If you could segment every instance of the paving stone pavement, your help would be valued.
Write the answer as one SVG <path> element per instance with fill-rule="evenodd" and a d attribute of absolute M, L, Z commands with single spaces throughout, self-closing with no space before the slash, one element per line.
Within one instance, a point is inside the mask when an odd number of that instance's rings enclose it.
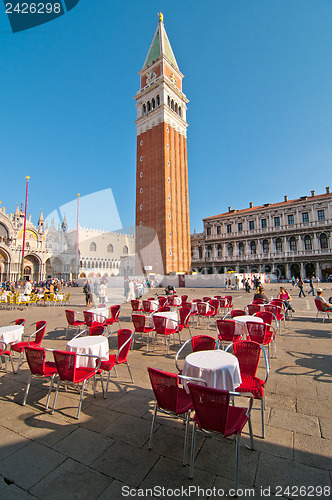
<path fill-rule="evenodd" d="M 125 365 L 118 368 L 118 378 L 112 376 L 106 400 L 102 397 L 100 382 L 97 386 L 98 393 L 95 399 L 91 383 L 84 397 L 80 420 L 75 419 L 79 396 L 74 390 L 60 391 L 55 414 L 45 410 L 48 383 L 33 380 L 26 407 L 21 405 L 29 371 L 25 362 L 17 375 L 0 368 L 0 499 L 73 499 L 162 498 L 221 498 L 232 498 L 234 485 L 235 441 L 208 439 L 200 435 L 197 440 L 194 480 L 188 478 L 189 468 L 182 465 L 184 423 L 165 417 L 157 417 L 152 451 L 148 449 L 148 444 L 153 404 L 153 396 L 147 372 L 148 365 L 176 372 L 174 360 L 179 343 L 172 345 L 169 356 L 162 342 L 148 352 L 139 338 L 128 357 L 134 378 L 132 384 Z M 248 430 L 246 426 L 241 441 L 239 498 L 331 498 L 332 413 L 331 409 L 332 356 L 332 321 L 315 321 L 316 311 L 312 297 L 298 298 L 297 290 L 288 285 L 296 311 L 277 337 L 277 358 L 271 358 L 271 369 L 266 389 L 266 437 L 261 439 L 260 404 L 255 401 L 252 416 L 256 451 L 249 450 Z M 43 345 L 48 348 L 65 349 L 67 341 L 64 306 L 33 307 L 29 306 L 18 310 L 0 310 L 0 327 L 22 316 L 26 319 L 25 333 L 33 332 L 31 324 L 37 320 L 47 320 L 47 327 Z M 190 298 L 226 294 L 224 289 L 182 289 Z M 234 297 L 235 308 L 242 308 L 251 301 L 253 295 L 240 291 L 226 291 Z M 82 289 L 72 289 L 71 308 L 80 312 L 85 309 Z M 132 328 L 130 304 L 121 304 L 121 326 Z M 201 322 L 199 329 L 192 328 L 192 334 L 205 333 L 217 337 L 214 321 L 209 327 Z M 268 297 L 277 296 L 278 285 L 266 285 Z M 323 284 L 324 296 L 332 296 L 331 284 Z M 161 288 L 148 291 L 146 297 L 162 292 Z M 110 338 L 110 346 L 115 349 L 116 339 Z M 186 331 L 182 338 L 189 338 Z"/>

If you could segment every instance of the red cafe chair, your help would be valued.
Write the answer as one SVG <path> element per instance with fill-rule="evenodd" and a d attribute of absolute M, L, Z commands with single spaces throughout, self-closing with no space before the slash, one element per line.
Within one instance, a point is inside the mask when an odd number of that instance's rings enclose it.
<path fill-rule="evenodd" d="M 266 304 L 268 305 L 264 305 L 264 311 L 266 311 L 270 312 L 275 316 L 276 324 L 276 325 L 279 330 L 279 334 L 281 334 L 281 323 L 283 322 L 285 328 L 285 313 L 284 309 L 277 306 L 278 305 L 270 304 Z"/>
<path fill-rule="evenodd" d="M 152 449 L 154 428 L 157 412 L 163 413 L 174 418 L 179 418 L 186 422 L 184 447 L 183 460 L 183 465 L 187 465 L 187 454 L 189 430 L 189 424 L 190 416 L 193 406 L 190 395 L 186 392 L 185 388 L 179 387 L 179 382 L 182 378 L 190 381 L 190 377 L 185 377 L 172 373 L 149 367 L 148 371 L 155 398 L 155 404 L 150 433 L 149 445 L 149 449 Z M 202 379 L 201 382 L 205 383 Z"/>
<path fill-rule="evenodd" d="M 106 318 L 106 323 L 107 327 L 110 326 L 111 326 L 115 323 L 119 323 L 119 327 L 121 327 L 120 322 L 119 315 L 120 317 L 121 306 L 119 305 L 114 305 L 109 308 L 110 316 L 109 318 Z"/>
<path fill-rule="evenodd" d="M 179 310 L 179 319 L 177 331 L 180 335 L 180 339 L 181 337 L 181 332 L 182 332 L 184 328 L 188 328 L 190 336 L 191 338 L 191 332 L 189 322 L 191 314 L 191 309 L 187 307 L 181 307 Z"/>
<path fill-rule="evenodd" d="M 132 347 L 134 346 L 135 340 L 135 335 L 136 333 L 140 333 L 142 339 L 143 334 L 147 334 L 147 343 L 146 347 L 148 352 L 148 346 L 150 335 L 150 333 L 154 331 L 154 326 L 150 326 L 150 319 L 143 315 L 137 314 L 133 314 L 132 316 L 132 320 L 134 327 L 134 332 L 133 336 Z"/>
<path fill-rule="evenodd" d="M 248 339 L 259 344 L 264 346 L 268 346 L 268 355 L 269 367 L 271 366 L 270 361 L 270 344 L 274 341 L 275 351 L 275 358 L 276 356 L 276 340 L 275 329 L 271 325 L 264 323 L 260 323 L 247 321 L 246 326 L 248 334 Z"/>
<path fill-rule="evenodd" d="M 114 368 L 115 373 L 117 378 L 118 376 L 116 369 L 116 366 L 122 364 L 126 365 L 131 378 L 132 384 L 134 381 L 127 358 L 130 349 L 131 343 L 133 336 L 133 332 L 128 329 L 121 329 L 117 331 L 118 348 L 116 354 L 109 354 L 109 358 L 107 361 L 103 360 L 101 361 L 100 370 L 100 374 L 102 381 L 102 387 L 103 385 L 103 380 L 102 371 L 108 371 L 108 376 L 104 393 L 104 399 L 106 399 L 110 377 L 111 370 Z"/>
<path fill-rule="evenodd" d="M 250 392 L 253 395 L 254 399 L 260 400 L 261 404 L 261 413 L 262 437 L 264 438 L 265 434 L 264 425 L 264 409 L 265 405 L 264 396 L 264 390 L 269 374 L 269 366 L 265 349 L 258 343 L 249 340 L 245 340 L 230 345 L 225 351 L 231 351 L 238 358 L 242 382 L 240 386 L 236 388 L 236 392 L 246 393 Z M 264 380 L 257 377 L 257 373 L 261 352 L 263 352 L 265 364 L 265 376 Z"/>
<path fill-rule="evenodd" d="M 233 309 L 233 296 L 226 295 L 225 297 L 227 300 L 226 308 L 229 309 Z"/>
<path fill-rule="evenodd" d="M 203 302 L 201 302 L 197 303 L 198 318 L 202 317 L 208 319 L 208 326 L 209 328 L 210 318 L 213 316 L 215 316 L 215 311 L 214 307 L 207 303 Z"/>
<path fill-rule="evenodd" d="M 36 322 L 36 331 L 32 333 L 29 337 L 27 341 L 16 343 L 11 345 L 11 351 L 19 353 L 19 357 L 16 370 L 14 373 L 17 373 L 21 364 L 22 355 L 24 358 L 25 350 L 24 352 L 25 347 L 38 347 L 41 343 L 45 334 L 47 322 L 42 320 Z M 31 340 L 33 336 L 35 336 L 35 340 Z"/>
<path fill-rule="evenodd" d="M 158 298 L 159 307 L 162 307 L 166 305 L 167 303 L 168 302 L 166 297 L 161 296 L 159 297 Z"/>
<path fill-rule="evenodd" d="M 321 313 L 324 315 L 323 318 L 323 322 L 325 322 L 326 315 L 329 320 L 329 311 L 323 310 L 323 304 L 321 300 L 314 299 L 315 303 L 317 311 L 317 312 L 316 316 L 315 321 L 317 321 L 319 313 Z"/>
<path fill-rule="evenodd" d="M 183 307 L 183 304 L 187 302 L 188 296 L 189 295 L 181 295 L 181 303 Z"/>
<path fill-rule="evenodd" d="M 226 314 L 223 319 L 227 319 L 228 316 L 232 317 L 230 318 L 232 319 L 237 316 L 246 316 L 247 314 L 245 310 L 237 309 L 233 309 Z"/>
<path fill-rule="evenodd" d="M 236 436 L 236 459 L 235 482 L 235 491 L 238 491 L 239 483 L 239 467 L 240 439 L 242 431 L 248 421 L 251 444 L 251 449 L 254 449 L 252 429 L 250 415 L 253 403 L 253 396 L 249 393 L 242 393 L 241 395 L 236 392 L 232 392 L 199 385 L 189 382 L 188 385 L 195 413 L 192 434 L 192 442 L 189 478 L 194 478 L 195 443 L 197 426 L 205 434 L 211 437 L 215 434 L 227 438 L 234 435 Z M 233 406 L 230 402 L 237 396 L 245 396 L 250 399 L 248 407 L 243 407 Z"/>
<path fill-rule="evenodd" d="M 218 339 L 221 349 L 224 349 L 224 344 L 236 342 L 242 340 L 242 335 L 235 334 L 236 324 L 235 320 L 224 319 L 220 319 L 216 321 L 218 335 Z"/>
<path fill-rule="evenodd" d="M 14 367 L 12 357 L 11 355 L 10 344 L 6 344 L 5 342 L 1 341 L 0 342 L 0 357 L 1 367 L 2 365 L 2 356 L 4 356 L 5 360 L 5 370 L 7 373 L 7 362 L 9 358 L 10 360 L 12 365 L 12 369 L 14 373 Z"/>
<path fill-rule="evenodd" d="M 155 310 L 152 305 L 150 300 L 143 300 L 142 303 L 143 310 L 144 314 L 150 314 L 155 311 Z"/>
<path fill-rule="evenodd" d="M 155 346 L 157 335 L 163 336 L 166 340 L 168 336 L 168 347 L 167 354 L 169 354 L 170 342 L 171 337 L 173 338 L 177 332 L 179 336 L 179 341 L 181 344 L 181 339 L 180 334 L 178 331 L 178 321 L 171 319 L 171 320 L 167 318 L 158 316 L 153 316 L 153 320 L 155 333 L 154 338 L 153 351 L 155 348 Z"/>
<path fill-rule="evenodd" d="M 171 311 L 171 307 L 169 306 L 163 306 L 159 308 L 158 311 L 159 312 L 169 312 Z"/>
<path fill-rule="evenodd" d="M 135 299 L 134 298 L 131 302 L 132 312 L 134 313 L 138 312 L 142 312 L 143 310 L 143 308 L 142 308 L 139 300 Z"/>
<path fill-rule="evenodd" d="M 67 386 L 77 386 L 82 385 L 80 393 L 80 397 L 76 419 L 79 419 L 80 415 L 84 392 L 85 384 L 87 380 L 94 378 L 94 397 L 96 393 L 96 374 L 98 373 L 101 363 L 101 359 L 97 356 L 89 354 L 83 354 L 74 352 L 60 351 L 53 350 L 53 353 L 56 366 L 59 377 L 58 383 L 56 389 L 52 411 L 52 414 L 54 414 L 59 389 L 61 384 L 67 388 Z M 96 359 L 96 365 L 94 368 L 77 366 L 77 356 L 91 357 Z M 101 379 L 103 392 L 104 394 L 103 382 Z"/>
<path fill-rule="evenodd" d="M 26 346 L 25 349 L 25 353 L 30 372 L 28 379 L 26 388 L 23 399 L 22 405 L 25 406 L 27 399 L 31 383 L 32 378 L 35 378 L 44 380 L 50 378 L 51 380 L 46 403 L 45 408 L 48 409 L 49 401 L 51 393 L 53 387 L 54 379 L 57 374 L 57 370 L 55 362 L 50 361 L 46 361 L 46 349 L 39 347 L 30 347 Z"/>
<path fill-rule="evenodd" d="M 75 317 L 75 311 L 69 310 L 65 310 L 65 313 L 67 321 L 66 338 L 70 327 L 73 328 L 78 328 L 78 331 L 80 331 L 81 327 L 86 324 L 84 320 L 77 320 Z"/>
<path fill-rule="evenodd" d="M 262 311 L 262 309 L 259 304 L 256 304 L 252 303 L 247 306 L 248 314 L 252 316 L 253 315 L 257 313 Z"/>
<path fill-rule="evenodd" d="M 106 326 L 106 319 L 103 315 L 104 320 L 102 322 L 94 320 L 94 313 L 93 313 L 89 311 L 83 311 L 86 327 L 91 328 L 95 326 Z M 99 313 L 98 316 L 100 317 Z"/>

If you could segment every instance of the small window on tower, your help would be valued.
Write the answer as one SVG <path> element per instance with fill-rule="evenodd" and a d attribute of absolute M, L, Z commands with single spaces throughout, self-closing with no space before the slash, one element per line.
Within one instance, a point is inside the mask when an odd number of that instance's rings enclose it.
<path fill-rule="evenodd" d="M 140 156 L 140 161 L 143 161 L 143 156 Z"/>
<path fill-rule="evenodd" d="M 173 236 L 172 235 L 171 231 L 170 233 L 169 231 L 169 237 Z"/>
<path fill-rule="evenodd" d="M 170 96 L 168 96 L 167 101 L 169 108 L 171 104 L 170 103 Z"/>
<path fill-rule="evenodd" d="M 168 196 L 168 201 L 171 201 L 171 196 Z"/>
<path fill-rule="evenodd" d="M 143 176 L 143 172 L 140 172 L 140 178 L 144 177 Z"/>
<path fill-rule="evenodd" d="M 170 166 L 170 162 L 168 160 L 167 165 Z"/>
<path fill-rule="evenodd" d="M 167 144 L 167 148 L 168 150 L 170 146 L 168 145 L 170 144 Z"/>
<path fill-rule="evenodd" d="M 144 145 L 143 144 L 143 140 L 140 141 L 140 146 Z"/>
<path fill-rule="evenodd" d="M 178 105 L 179 104 L 175 103 L 175 112 L 178 113 Z"/>
<path fill-rule="evenodd" d="M 152 102 L 152 109 L 155 109 L 156 105 L 155 99 L 153 97 Z"/>
<path fill-rule="evenodd" d="M 171 252 L 170 250 L 169 255 L 172 256 L 172 251 Z"/>
<path fill-rule="evenodd" d="M 140 192 L 142 195 L 143 191 L 143 188 L 140 188 Z"/>
<path fill-rule="evenodd" d="M 168 218 L 171 219 L 171 214 L 170 215 L 169 213 Z"/>
<path fill-rule="evenodd" d="M 182 117 L 182 113 L 181 106 L 179 106 L 179 116 Z"/>
<path fill-rule="evenodd" d="M 141 226 L 143 226 L 143 224 L 141 220 L 139 224 Z"/>
<path fill-rule="evenodd" d="M 143 108 L 143 115 L 147 114 L 146 113 L 146 106 L 144 103 Z"/>
<path fill-rule="evenodd" d="M 161 105 L 160 104 L 160 97 L 158 94 L 156 98 L 157 100 L 157 106 Z"/>
<path fill-rule="evenodd" d="M 167 179 L 168 183 L 170 183 L 170 178 Z"/>
<path fill-rule="evenodd" d="M 142 210 L 143 209 L 143 205 L 141 204 L 139 208 L 139 210 Z"/>
<path fill-rule="evenodd" d="M 169 129 L 168 126 L 166 130 L 167 132 L 168 133 L 169 133 Z"/>

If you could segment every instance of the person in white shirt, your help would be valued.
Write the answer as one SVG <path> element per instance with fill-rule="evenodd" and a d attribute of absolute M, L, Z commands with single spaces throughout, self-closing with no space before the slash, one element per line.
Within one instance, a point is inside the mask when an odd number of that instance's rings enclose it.
<path fill-rule="evenodd" d="M 25 284 L 24 293 L 24 295 L 30 295 L 32 290 L 32 284 L 30 280 L 27 280 Z"/>
<path fill-rule="evenodd" d="M 104 282 L 101 282 L 98 288 L 99 302 L 100 304 L 104 304 L 108 301 L 107 298 L 107 287 Z"/>
<path fill-rule="evenodd" d="M 327 302 L 323 296 L 323 290 L 320 288 L 318 288 L 317 291 L 317 295 L 314 300 L 318 300 L 322 302 L 322 310 L 325 312 L 332 312 L 332 305 L 328 302 Z"/>

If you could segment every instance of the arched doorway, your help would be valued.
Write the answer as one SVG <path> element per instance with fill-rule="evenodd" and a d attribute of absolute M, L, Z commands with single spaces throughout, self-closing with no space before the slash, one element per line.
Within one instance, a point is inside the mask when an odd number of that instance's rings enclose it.
<path fill-rule="evenodd" d="M 34 255 L 27 255 L 24 257 L 23 270 L 23 279 L 25 280 L 30 279 L 34 281 L 39 281 L 40 277 L 40 260 Z"/>
<path fill-rule="evenodd" d="M 2 249 L 0 249 L 0 281 L 4 281 L 9 280 L 9 257 L 7 253 Z"/>
<path fill-rule="evenodd" d="M 58 257 L 51 257 L 46 261 L 45 265 L 46 269 L 46 277 L 49 279 L 61 279 L 64 272 L 64 265 L 62 260 Z"/>
<path fill-rule="evenodd" d="M 300 268 L 299 264 L 295 263 L 292 263 L 290 268 L 291 272 L 291 275 L 295 277 L 295 278 L 300 277 Z"/>
<path fill-rule="evenodd" d="M 305 276 L 306 278 L 310 278 L 314 276 L 315 276 L 315 265 L 312 263 L 307 263 L 305 266 Z"/>

